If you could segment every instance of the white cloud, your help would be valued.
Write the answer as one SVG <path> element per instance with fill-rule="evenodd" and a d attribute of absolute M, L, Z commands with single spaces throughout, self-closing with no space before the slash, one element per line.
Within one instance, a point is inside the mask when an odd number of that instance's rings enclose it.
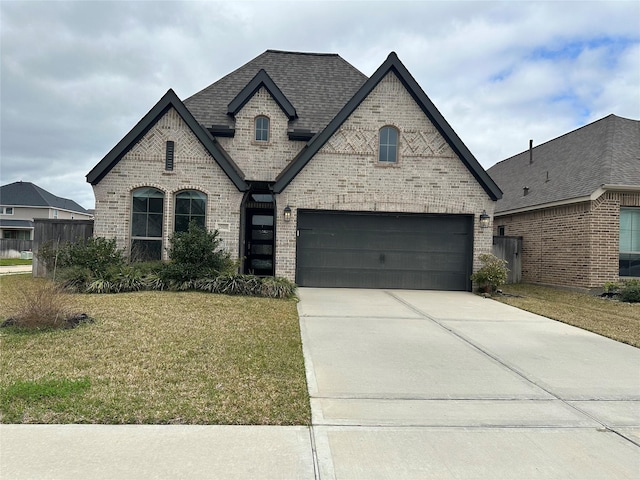
<path fill-rule="evenodd" d="M 83 177 L 171 87 L 185 99 L 270 48 L 275 49 L 337 53 L 369 76 L 394 50 L 472 152 L 485 167 L 526 149 L 530 137 L 538 144 L 611 113 L 640 119 L 640 35 L 636 21 L 640 16 L 640 3 L 628 1 L 564 2 L 333 2 L 5 2 L 0 3 L 2 70 L 0 94 L 1 112 L 0 175 L 3 184 L 18 180 L 32 181 L 57 195 L 69 197 L 88 207 L 93 207 L 93 193 Z"/>

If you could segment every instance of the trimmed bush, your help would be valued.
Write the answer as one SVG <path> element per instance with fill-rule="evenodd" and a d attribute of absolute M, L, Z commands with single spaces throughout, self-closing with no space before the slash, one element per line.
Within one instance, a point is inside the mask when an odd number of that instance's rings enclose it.
<path fill-rule="evenodd" d="M 484 265 L 470 277 L 473 282 L 477 284 L 480 290 L 484 292 L 491 293 L 495 292 L 498 288 L 506 282 L 509 270 L 506 266 L 508 262 L 490 254 L 482 254 L 478 257 L 481 262 Z"/>
<path fill-rule="evenodd" d="M 628 283 L 623 286 L 619 292 L 619 299 L 624 302 L 635 303 L 640 302 L 640 284 Z"/>

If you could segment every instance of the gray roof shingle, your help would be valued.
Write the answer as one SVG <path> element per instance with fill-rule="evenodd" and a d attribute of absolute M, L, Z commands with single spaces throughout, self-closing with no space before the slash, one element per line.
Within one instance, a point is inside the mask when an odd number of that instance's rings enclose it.
<path fill-rule="evenodd" d="M 306 129 L 316 133 L 324 128 L 367 80 L 366 76 L 336 54 L 303 53 L 269 50 L 184 101 L 185 105 L 201 125 L 208 128 L 214 125 L 224 125 L 233 126 L 233 118 L 227 114 L 229 104 L 261 70 L 264 70 L 294 107 L 298 117 L 289 123 L 289 129 Z"/>
<path fill-rule="evenodd" d="M 24 206 L 47 207 L 83 213 L 89 213 L 84 208 L 72 200 L 56 196 L 30 182 L 24 182 L 20 181 L 9 184 L 0 187 L 0 204 L 7 206 Z"/>
<path fill-rule="evenodd" d="M 503 198 L 496 203 L 496 213 L 532 207 L 544 204 L 588 196 L 603 185 L 640 186 L 640 121 L 623 118 L 613 114 L 533 148 L 533 163 L 530 164 L 528 150 L 498 163 L 487 171 L 503 192 Z M 528 195 L 524 195 L 524 187 L 529 187 Z"/>

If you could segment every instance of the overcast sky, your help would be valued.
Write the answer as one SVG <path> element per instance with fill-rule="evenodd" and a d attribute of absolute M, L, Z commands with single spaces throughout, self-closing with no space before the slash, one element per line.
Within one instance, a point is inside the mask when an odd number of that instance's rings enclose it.
<path fill-rule="evenodd" d="M 94 207 L 93 191 L 84 177 L 171 87 L 183 100 L 269 49 L 337 53 L 369 77 L 393 50 L 485 169 L 528 148 L 530 137 L 536 145 L 611 114 L 640 120 L 640 1 L 530 1 L 308 2 L 261 2 L 49 1 L 41 2 L 0 0 L 1 63 L 0 78 L 0 184 L 29 180 L 56 195 L 72 199 L 89 209 Z"/>

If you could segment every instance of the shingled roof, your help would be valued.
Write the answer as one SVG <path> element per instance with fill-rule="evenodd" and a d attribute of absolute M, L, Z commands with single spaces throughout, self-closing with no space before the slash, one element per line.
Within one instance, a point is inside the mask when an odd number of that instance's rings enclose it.
<path fill-rule="evenodd" d="M 72 200 L 56 196 L 30 182 L 24 182 L 20 181 L 9 184 L 0 187 L 0 204 L 4 206 L 25 207 L 47 207 L 81 213 L 88 214 L 87 210 Z"/>
<path fill-rule="evenodd" d="M 640 121 L 623 118 L 612 114 L 599 120 L 540 145 L 532 149 L 532 163 L 528 150 L 498 163 L 487 171 L 503 192 L 503 198 L 496 203 L 496 213 L 532 209 L 549 203 L 584 199 L 603 186 L 640 188 Z M 524 187 L 528 187 L 528 193 L 524 196 Z"/>
<path fill-rule="evenodd" d="M 243 90 L 263 70 L 294 108 L 297 118 L 291 119 L 289 129 L 308 130 L 313 133 L 317 133 L 324 128 L 367 80 L 366 76 L 336 54 L 328 54 L 289 52 L 268 50 L 262 54 L 184 101 L 185 105 L 200 124 L 207 128 L 224 125 L 233 127 L 234 123 L 233 117 L 228 114 L 230 104 Z"/>

